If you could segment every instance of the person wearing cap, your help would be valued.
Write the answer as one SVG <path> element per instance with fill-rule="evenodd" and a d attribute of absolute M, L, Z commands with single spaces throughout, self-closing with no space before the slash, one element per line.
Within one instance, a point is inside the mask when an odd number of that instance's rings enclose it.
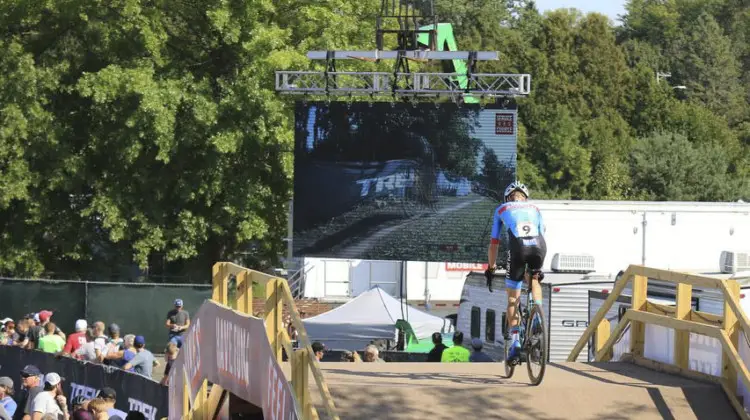
<path fill-rule="evenodd" d="M 42 376 L 43 378 L 42 372 L 34 365 L 26 365 L 21 371 L 20 373 L 22 388 L 25 392 L 25 395 L 23 399 L 19 401 L 24 408 L 23 411 L 23 420 L 28 420 L 31 418 L 33 401 L 37 395 L 43 391 Z"/>
<path fill-rule="evenodd" d="M 441 362 L 446 363 L 454 363 L 469 362 L 470 353 L 468 349 L 462 346 L 464 337 L 463 333 L 459 331 L 454 333 L 453 340 L 453 346 L 448 348 L 443 351 L 441 358 Z"/>
<path fill-rule="evenodd" d="M 443 343 L 442 336 L 441 332 L 436 332 L 432 334 L 432 341 L 434 346 L 429 352 L 427 358 L 427 362 L 441 362 L 441 358 L 444 350 L 448 347 Z"/>
<path fill-rule="evenodd" d="M 314 354 L 319 363 L 320 362 L 324 356 L 327 349 L 323 343 L 317 341 L 312 343 L 311 347 Z"/>
<path fill-rule="evenodd" d="M 471 343 L 472 349 L 474 350 L 471 354 L 469 358 L 469 362 L 488 362 L 490 363 L 495 362 L 490 356 L 482 351 L 483 346 L 483 342 L 480 338 L 474 337 L 476 338 L 472 338 Z"/>
<path fill-rule="evenodd" d="M 53 314 L 53 311 L 43 310 L 33 316 L 36 325 L 29 327 L 29 338 L 33 349 L 39 349 L 39 339 L 46 334 L 45 326 L 50 320 Z M 66 338 L 65 334 L 60 329 L 56 327 L 53 334 L 60 336 L 65 343 Z"/>
<path fill-rule="evenodd" d="M 59 419 L 68 420 L 69 416 L 66 399 L 62 390 L 62 379 L 58 373 L 51 372 L 44 375 L 44 390 L 35 397 L 32 403 L 32 415 L 31 420 L 41 420 L 45 414 L 51 414 L 55 416 Z"/>
<path fill-rule="evenodd" d="M 8 415 L 12 418 L 16 411 L 17 407 L 17 403 L 12 397 L 14 390 L 14 384 L 12 379 L 8 377 L 0 377 L 0 406 L 2 406 Z"/>
<path fill-rule="evenodd" d="M 98 398 L 103 399 L 105 403 L 105 407 L 110 420 L 124 420 L 128 415 L 124 412 L 115 408 L 116 399 L 117 399 L 116 391 L 109 387 L 101 388 Z"/>
<path fill-rule="evenodd" d="M 87 341 L 86 334 L 88 327 L 87 321 L 83 319 L 80 319 L 75 322 L 75 332 L 69 336 L 63 349 L 63 355 L 74 355 Z"/>
<path fill-rule="evenodd" d="M 122 367 L 125 370 L 133 369 L 133 371 L 148 378 L 152 378 L 153 367 L 158 364 L 157 363 L 153 354 L 145 348 L 145 338 L 139 334 L 134 340 L 134 345 L 137 355 Z"/>
<path fill-rule="evenodd" d="M 190 327 L 190 319 L 188 311 L 183 309 L 183 301 L 177 298 L 174 302 L 174 308 L 168 312 L 165 325 L 169 330 L 169 342 L 174 342 L 180 349 L 182 345 L 182 335 Z"/>
<path fill-rule="evenodd" d="M 120 335 L 120 328 L 117 324 L 113 323 L 108 326 L 109 338 L 106 344 L 106 352 L 104 360 L 104 364 L 111 365 L 115 364 L 113 359 L 119 359 L 116 357 L 109 356 L 114 353 L 118 353 L 124 340 Z"/>

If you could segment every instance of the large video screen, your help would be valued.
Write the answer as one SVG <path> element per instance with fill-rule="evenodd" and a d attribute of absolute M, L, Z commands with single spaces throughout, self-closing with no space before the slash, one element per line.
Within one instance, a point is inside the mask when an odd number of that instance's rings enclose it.
<path fill-rule="evenodd" d="M 504 187 L 516 178 L 517 114 L 515 105 L 500 107 L 447 104 L 398 104 L 384 103 L 298 102 L 295 111 L 295 162 L 293 216 L 293 252 L 295 256 L 388 260 L 471 262 L 486 262 L 494 208 L 501 204 Z"/>

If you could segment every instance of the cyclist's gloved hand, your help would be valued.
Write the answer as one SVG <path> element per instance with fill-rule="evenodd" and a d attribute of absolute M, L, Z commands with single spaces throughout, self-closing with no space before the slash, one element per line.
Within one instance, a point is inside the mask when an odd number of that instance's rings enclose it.
<path fill-rule="evenodd" d="M 495 268 L 493 267 L 488 267 L 488 269 L 484 272 L 487 283 L 487 287 L 491 293 L 493 291 L 492 286 L 492 282 Z"/>

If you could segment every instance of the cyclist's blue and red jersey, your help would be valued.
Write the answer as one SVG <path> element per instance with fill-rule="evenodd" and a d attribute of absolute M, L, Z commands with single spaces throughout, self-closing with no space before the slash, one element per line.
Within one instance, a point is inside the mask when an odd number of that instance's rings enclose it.
<path fill-rule="evenodd" d="M 506 236 L 509 232 L 516 238 L 543 236 L 545 229 L 541 213 L 537 207 L 527 202 L 521 201 L 507 202 L 496 208 L 494 213 L 491 237 L 491 243 L 496 244 L 500 242 L 500 235 Z"/>

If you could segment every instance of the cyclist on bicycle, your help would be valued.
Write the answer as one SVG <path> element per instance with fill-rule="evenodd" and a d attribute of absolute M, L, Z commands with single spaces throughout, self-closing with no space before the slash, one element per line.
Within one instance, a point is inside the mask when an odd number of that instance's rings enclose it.
<path fill-rule="evenodd" d="M 546 243 L 544 237 L 545 228 L 541 214 L 536 206 L 528 203 L 529 190 L 523 183 L 513 182 L 504 190 L 504 204 L 495 209 L 491 239 L 488 253 L 489 267 L 485 273 L 490 287 L 496 264 L 498 249 L 501 235 L 507 236 L 507 246 L 509 250 L 505 283 L 508 301 L 507 312 L 508 327 L 511 334 L 512 343 L 508 358 L 510 360 L 520 356 L 519 326 L 515 314 L 516 302 L 520 297 L 521 289 L 525 274 L 527 263 L 534 277 L 540 281 L 544 278 L 541 270 L 546 254 Z M 538 282 L 531 282 L 532 293 L 536 305 L 542 305 L 542 292 Z"/>

